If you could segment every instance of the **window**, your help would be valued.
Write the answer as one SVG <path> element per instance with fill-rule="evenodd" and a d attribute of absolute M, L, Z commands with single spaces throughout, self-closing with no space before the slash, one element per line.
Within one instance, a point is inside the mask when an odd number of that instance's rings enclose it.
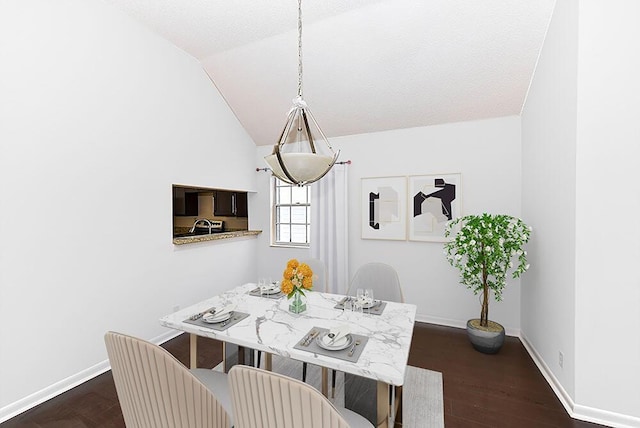
<path fill-rule="evenodd" d="M 274 177 L 273 198 L 273 208 L 272 237 L 274 245 L 308 246 L 310 238 L 310 190 L 309 186 L 300 187 L 288 184 Z"/>

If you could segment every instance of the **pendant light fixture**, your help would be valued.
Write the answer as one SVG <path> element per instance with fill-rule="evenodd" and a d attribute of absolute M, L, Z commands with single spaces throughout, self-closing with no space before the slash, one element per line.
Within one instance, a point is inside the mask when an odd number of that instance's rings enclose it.
<path fill-rule="evenodd" d="M 293 101 L 293 106 L 288 113 L 288 117 L 278 143 L 274 145 L 272 154 L 265 157 L 266 162 L 275 176 L 290 184 L 301 186 L 314 182 L 326 175 L 336 162 L 340 151 L 334 152 L 328 140 L 320 128 L 303 98 L 302 82 L 303 78 L 302 53 L 302 13 L 301 0 L 298 0 L 298 85 L 297 96 Z"/>

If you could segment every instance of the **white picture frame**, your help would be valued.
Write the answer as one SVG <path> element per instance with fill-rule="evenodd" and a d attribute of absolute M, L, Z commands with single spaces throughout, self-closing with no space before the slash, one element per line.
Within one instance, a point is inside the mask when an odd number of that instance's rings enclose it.
<path fill-rule="evenodd" d="M 445 242 L 451 238 L 445 238 L 444 234 L 447 224 L 452 220 L 462 215 L 462 187 L 462 178 L 460 173 L 448 173 L 446 174 L 412 175 L 408 177 L 407 213 L 408 223 L 408 233 L 410 241 Z"/>
<path fill-rule="evenodd" d="M 405 240 L 407 231 L 406 224 L 407 217 L 405 212 L 407 204 L 406 199 L 407 192 L 406 187 L 407 183 L 406 176 L 393 176 L 389 177 L 377 177 L 361 178 L 361 211 L 362 239 Z"/>

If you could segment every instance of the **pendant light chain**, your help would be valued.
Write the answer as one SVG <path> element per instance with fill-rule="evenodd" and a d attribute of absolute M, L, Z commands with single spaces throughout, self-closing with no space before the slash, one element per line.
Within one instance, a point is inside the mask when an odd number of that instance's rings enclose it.
<path fill-rule="evenodd" d="M 302 90 L 303 80 L 303 74 L 302 51 L 302 8 L 301 6 L 302 0 L 298 0 L 298 96 L 301 100 L 303 93 L 303 88 Z"/>
<path fill-rule="evenodd" d="M 334 152 L 326 136 L 322 131 L 302 97 L 303 93 L 302 31 L 302 0 L 298 0 L 298 87 L 297 96 L 293 101 L 293 106 L 287 114 L 287 121 L 277 142 L 274 146 L 272 154 L 264 157 L 273 175 L 285 182 L 299 186 L 307 185 L 320 179 L 326 175 L 337 161 L 340 151 Z M 325 144 L 319 146 L 318 141 Z M 316 137 L 317 135 L 321 137 L 319 141 Z"/>

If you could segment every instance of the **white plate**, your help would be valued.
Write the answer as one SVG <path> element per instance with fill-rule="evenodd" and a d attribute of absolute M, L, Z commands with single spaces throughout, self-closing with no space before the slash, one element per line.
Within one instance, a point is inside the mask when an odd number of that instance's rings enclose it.
<path fill-rule="evenodd" d="M 203 316 L 202 320 L 206 323 L 211 323 L 209 324 L 218 323 L 228 320 L 231 316 L 232 314 L 231 310 L 230 312 L 222 313 L 218 315 L 214 314 L 208 314 L 204 316 Z"/>
<path fill-rule="evenodd" d="M 276 294 L 280 292 L 280 289 L 276 287 L 277 288 L 267 288 L 262 290 L 262 294 L 271 295 Z"/>
<path fill-rule="evenodd" d="M 370 309 L 380 304 L 381 302 L 381 300 L 374 300 L 373 302 L 369 302 L 365 303 L 366 302 L 360 302 L 360 306 L 361 305 L 363 309 Z"/>
<path fill-rule="evenodd" d="M 336 351 L 345 349 L 350 346 L 353 342 L 353 338 L 350 333 L 330 344 L 331 340 L 328 336 L 328 332 L 326 332 L 316 338 L 317 345 L 324 349 L 332 351 Z"/>

